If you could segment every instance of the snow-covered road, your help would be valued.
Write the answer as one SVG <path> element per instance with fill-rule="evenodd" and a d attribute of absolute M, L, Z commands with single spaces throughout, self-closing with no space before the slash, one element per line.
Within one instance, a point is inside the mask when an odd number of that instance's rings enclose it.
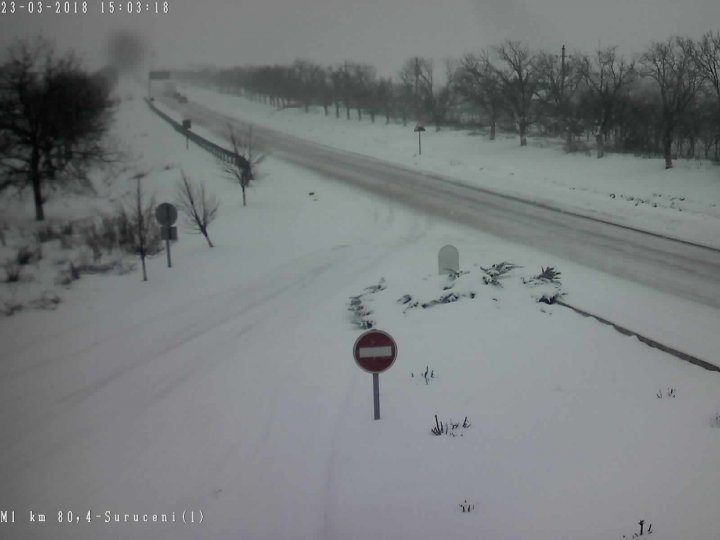
<path fill-rule="evenodd" d="M 333 488 L 332 440 L 344 414 L 333 405 L 347 401 L 350 384 L 359 374 L 351 362 L 342 361 L 340 372 L 334 369 L 331 388 L 322 383 L 327 358 L 347 358 L 347 350 L 331 351 L 336 342 L 318 334 L 317 312 L 328 313 L 328 324 L 335 322 L 336 309 L 321 310 L 322 305 L 342 306 L 347 300 L 348 283 L 422 239 L 431 222 L 420 217 L 395 221 L 392 206 L 363 200 L 364 230 L 349 231 L 343 243 L 316 238 L 295 256 L 286 256 L 294 250 L 278 246 L 276 262 L 265 257 L 221 283 L 198 282 L 198 261 L 190 268 L 179 254 L 172 283 L 156 284 L 162 260 L 155 260 L 154 288 L 118 304 L 119 285 L 95 289 L 89 310 L 46 326 L 40 323 L 26 340 L 27 331 L 9 329 L 18 319 L 9 320 L 2 336 L 12 353 L 0 366 L 0 427 L 5 435 L 0 440 L 0 481 L 3 487 L 0 506 L 22 510 L 10 538 L 261 538 L 322 537 L 324 524 L 331 522 L 323 493 Z M 204 510 L 202 530 L 180 524 L 171 526 L 116 525 L 105 523 L 106 513 L 179 512 L 183 509 Z M 48 513 L 48 524 L 40 526 L 28 522 L 27 509 Z M 76 525 L 57 524 L 60 509 L 81 518 Z M 164 286 L 176 287 L 185 280 L 189 285 L 180 297 L 165 292 Z M 312 384 L 322 386 L 315 402 L 307 391 Z M 318 230 L 325 225 L 322 213 L 313 219 Z M 85 522 L 87 509 L 92 509 L 92 523 Z M 316 357 L 304 358 L 312 349 L 318 349 Z M 363 242 L 367 233 L 379 240 Z M 310 215 L 302 218 L 306 230 Z M 235 261 L 236 253 L 223 254 Z"/>
<path fill-rule="evenodd" d="M 323 175 L 377 192 L 415 208 L 474 227 L 486 233 L 524 244 L 601 271 L 619 276 L 692 301 L 701 302 L 713 307 L 720 307 L 720 251 L 639 231 L 511 197 L 463 184 L 449 177 L 415 171 L 365 156 L 335 149 L 260 126 L 254 126 L 254 135 L 259 145 L 272 151 L 274 155 Z M 232 125 L 241 133 L 245 132 L 246 124 L 197 103 L 191 102 L 179 107 L 183 115 L 221 137 L 227 136 L 227 125 Z"/>

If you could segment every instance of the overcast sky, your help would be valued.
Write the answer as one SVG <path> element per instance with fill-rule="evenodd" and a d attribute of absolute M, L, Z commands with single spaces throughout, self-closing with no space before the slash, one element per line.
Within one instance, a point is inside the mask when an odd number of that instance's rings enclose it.
<path fill-rule="evenodd" d="M 104 61 L 104 37 L 114 28 L 134 29 L 148 37 L 157 67 L 173 67 L 188 63 L 231 65 L 290 62 L 297 57 L 329 64 L 350 60 L 371 62 L 386 76 L 395 73 L 406 58 L 416 55 L 436 58 L 455 57 L 510 38 L 523 40 L 535 47 L 558 50 L 564 42 L 570 51 L 576 49 L 589 53 L 599 45 L 618 45 L 625 54 L 639 52 L 652 40 L 662 40 L 676 33 L 696 37 L 709 30 L 720 31 L 720 0 L 204 0 L 169 0 L 169 14 L 100 14 L 100 0 L 88 0 L 89 12 L 85 15 L 59 15 L 52 12 L 0 14 L 0 41 L 3 45 L 13 37 L 41 35 L 51 38 L 62 48 L 71 47 L 79 51 L 89 65 L 100 67 Z M 56 0 L 44 0 L 43 5 L 54 5 Z M 17 0 L 17 6 L 26 4 L 28 0 Z"/>

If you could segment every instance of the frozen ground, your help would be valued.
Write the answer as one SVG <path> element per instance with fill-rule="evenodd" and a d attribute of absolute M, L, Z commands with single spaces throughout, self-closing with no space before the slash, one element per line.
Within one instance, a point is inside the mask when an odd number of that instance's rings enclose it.
<path fill-rule="evenodd" d="M 353 110 L 348 121 L 343 108 L 339 120 L 331 107 L 329 116 L 324 116 L 322 108 L 311 108 L 309 115 L 301 108 L 280 109 L 236 96 L 184 85 L 181 89 L 185 95 L 220 112 L 331 146 L 373 156 L 419 170 L 436 172 L 503 193 L 517 195 L 615 222 L 713 246 L 720 245 L 720 168 L 711 162 L 700 160 L 676 160 L 674 170 L 664 170 L 662 160 L 611 154 L 601 160 L 584 154 L 567 154 L 562 149 L 562 142 L 543 138 L 531 139 L 528 147 L 520 148 L 516 135 L 500 133 L 496 141 L 489 141 L 485 132 L 445 129 L 438 133 L 431 125 L 423 135 L 423 154 L 418 156 L 418 141 L 412 125 L 386 124 L 384 117 L 378 116 L 374 125 L 366 114 L 359 123 Z"/>
<path fill-rule="evenodd" d="M 718 313 L 489 236 L 414 213 L 380 199 L 268 158 L 243 207 L 239 187 L 222 178 L 212 159 L 184 141 L 140 102 L 138 92 L 120 109 L 120 133 L 139 159 L 102 197 L 120 197 L 134 169 L 149 172 L 145 186 L 170 201 L 181 168 L 221 198 L 220 216 L 210 231 L 216 247 L 210 250 L 202 238 L 184 234 L 173 248 L 174 268 L 167 270 L 163 254 L 149 262 L 149 283 L 142 283 L 137 271 L 117 276 L 85 276 L 58 294 L 63 298 L 56 311 L 26 310 L 0 320 L 0 484 L 0 509 L 16 510 L 16 524 L 0 524 L 2 538 L 241 538 L 364 539 L 371 538 L 599 539 L 632 537 L 643 518 L 657 540 L 708 540 L 718 536 L 717 505 L 720 495 L 719 375 L 691 366 L 560 307 L 537 303 L 540 288 L 523 283 L 548 265 L 558 268 L 567 301 L 610 317 L 620 314 L 678 347 L 713 361 L 718 352 Z M 360 332 L 347 303 L 359 294 L 376 325 L 394 335 L 400 351 L 395 365 L 381 377 L 382 421 L 372 421 L 372 378 L 354 365 L 350 348 Z M 180 520 L 183 510 L 203 512 L 203 524 L 105 523 L 105 515 L 172 513 Z M 462 274 L 455 282 L 437 275 L 437 251 L 447 242 L 459 247 Z M 49 206 L 50 217 L 91 215 L 100 203 L 79 199 Z M 506 260 L 518 265 L 498 287 L 484 284 L 482 268 Z M 409 309 L 397 300 L 407 295 L 422 305 L 450 292 L 461 296 L 457 302 Z M 469 422 L 449 435 L 432 436 L 436 413 L 440 421 Z M 49 524 L 28 523 L 28 511 L 46 512 Z M 60 509 L 80 518 L 75 524 L 56 523 Z M 365 290 L 383 281 L 382 291 Z M 424 381 L 426 366 L 434 376 Z"/>

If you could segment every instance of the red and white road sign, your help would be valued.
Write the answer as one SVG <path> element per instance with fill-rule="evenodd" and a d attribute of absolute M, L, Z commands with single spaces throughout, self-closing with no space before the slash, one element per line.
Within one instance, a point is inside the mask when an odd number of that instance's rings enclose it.
<path fill-rule="evenodd" d="M 395 361 L 397 354 L 397 346 L 393 338 L 385 332 L 373 329 L 362 334 L 356 341 L 353 348 L 353 352 L 356 363 L 364 370 L 373 373 L 379 373 L 388 369 Z"/>

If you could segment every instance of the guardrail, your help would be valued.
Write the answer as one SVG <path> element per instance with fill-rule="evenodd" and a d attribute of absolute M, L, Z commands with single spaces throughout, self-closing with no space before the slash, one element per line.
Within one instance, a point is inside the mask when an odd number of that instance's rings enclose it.
<path fill-rule="evenodd" d="M 155 106 L 149 99 L 145 98 L 145 102 L 147 103 L 151 110 L 171 125 L 177 131 L 181 133 L 194 143 L 219 159 L 229 163 L 237 163 L 239 160 L 242 167 L 242 157 L 229 150 L 222 147 L 204 138 L 188 129 L 183 128 L 182 124 L 178 122 Z"/>

